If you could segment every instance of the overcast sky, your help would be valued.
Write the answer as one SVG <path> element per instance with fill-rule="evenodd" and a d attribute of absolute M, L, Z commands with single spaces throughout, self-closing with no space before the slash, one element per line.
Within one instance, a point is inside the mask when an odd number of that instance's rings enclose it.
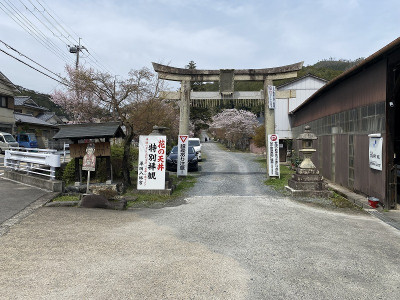
<path fill-rule="evenodd" d="M 83 44 L 93 56 L 88 57 L 86 52 L 82 53 L 81 62 L 87 66 L 100 66 L 123 79 L 131 69 L 137 69 L 145 66 L 151 68 L 151 62 L 158 62 L 182 68 L 191 60 L 195 61 L 198 69 L 245 68 L 259 68 L 274 67 L 304 61 L 305 65 L 313 64 L 323 59 L 332 58 L 354 59 L 368 56 L 400 36 L 400 0 L 365 1 L 359 0 L 249 0 L 118 0 L 0 0 L 0 12 L 1 40 L 55 73 L 63 75 L 66 62 L 74 64 L 75 56 L 69 53 L 68 44 L 76 43 L 80 36 Z M 0 70 L 15 84 L 44 93 L 51 93 L 59 84 L 0 52 Z M 0 49 L 20 58 L 33 65 L 30 61 L 0 43 Z M 29 20 L 30 31 L 25 30 L 12 19 Z"/>

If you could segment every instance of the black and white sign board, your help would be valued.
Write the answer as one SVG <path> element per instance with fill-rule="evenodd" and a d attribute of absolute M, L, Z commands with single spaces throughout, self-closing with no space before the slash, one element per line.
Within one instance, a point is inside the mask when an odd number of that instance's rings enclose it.
<path fill-rule="evenodd" d="M 166 157 L 166 136 L 139 136 L 139 152 L 138 169 L 138 173 L 137 190 L 161 190 L 165 189 L 165 179 Z"/>
<path fill-rule="evenodd" d="M 276 105 L 275 106 L 276 100 L 276 87 L 272 85 L 268 85 L 268 97 L 269 109 L 275 109 Z"/>
<path fill-rule="evenodd" d="M 274 134 L 270 135 L 268 135 L 268 157 L 267 157 L 269 164 L 269 176 L 273 176 L 280 177 L 279 153 L 279 139 L 278 135 Z"/>
<path fill-rule="evenodd" d="M 380 134 L 370 134 L 369 137 L 369 165 L 371 169 L 382 171 L 382 151 L 383 139 Z"/>
<path fill-rule="evenodd" d="M 177 169 L 177 176 L 187 176 L 188 172 L 188 147 L 189 136 L 187 135 L 179 135 L 178 138 L 178 148 Z"/>

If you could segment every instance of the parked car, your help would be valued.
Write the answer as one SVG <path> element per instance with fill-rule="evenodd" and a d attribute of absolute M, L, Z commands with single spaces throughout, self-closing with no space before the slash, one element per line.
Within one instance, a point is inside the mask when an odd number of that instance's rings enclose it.
<path fill-rule="evenodd" d="M 189 143 L 188 141 L 189 146 L 195 147 L 194 148 L 195 150 L 199 161 L 203 160 L 202 159 L 201 150 L 201 146 L 200 139 L 198 138 L 189 138 Z"/>
<path fill-rule="evenodd" d="M 3 132 L 0 132 L 0 153 L 4 153 L 6 149 L 7 151 L 11 145 L 12 148 L 13 147 L 18 147 L 19 145 L 18 143 L 11 134 Z"/>
<path fill-rule="evenodd" d="M 37 140 L 35 134 L 31 133 L 21 133 L 17 135 L 17 141 L 20 147 L 29 148 L 38 148 L 38 145 Z"/>
<path fill-rule="evenodd" d="M 167 162 L 167 170 L 171 171 L 175 171 L 177 170 L 178 152 L 178 147 L 174 146 L 171 151 L 166 160 Z M 188 170 L 191 171 L 198 171 L 198 159 L 194 147 L 189 146 L 188 149 Z"/>

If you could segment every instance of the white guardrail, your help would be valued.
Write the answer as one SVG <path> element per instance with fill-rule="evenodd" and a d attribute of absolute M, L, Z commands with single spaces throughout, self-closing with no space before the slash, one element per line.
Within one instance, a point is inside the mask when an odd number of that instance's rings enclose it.
<path fill-rule="evenodd" d="M 43 176 L 50 177 L 51 180 L 55 180 L 55 172 L 57 167 L 60 167 L 60 155 L 56 154 L 57 150 L 47 149 L 29 148 L 11 147 L 8 148 L 12 150 L 5 150 L 4 165 L 4 169 L 9 169 L 26 172 L 28 174 L 34 174 Z"/>

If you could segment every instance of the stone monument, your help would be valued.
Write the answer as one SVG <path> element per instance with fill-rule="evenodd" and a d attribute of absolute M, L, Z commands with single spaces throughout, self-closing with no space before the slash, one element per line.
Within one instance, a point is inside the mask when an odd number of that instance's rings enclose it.
<path fill-rule="evenodd" d="M 302 149 L 299 150 L 299 152 L 303 153 L 304 159 L 296 170 L 296 172 L 288 182 L 288 186 L 284 187 L 294 196 L 307 196 L 328 197 L 331 193 L 331 191 L 327 190 L 327 186 L 319 172 L 313 163 L 311 159 L 312 154 L 317 151 L 313 147 L 313 141 L 318 138 L 311 132 L 310 126 L 306 125 L 304 132 L 296 139 L 302 141 Z"/>

